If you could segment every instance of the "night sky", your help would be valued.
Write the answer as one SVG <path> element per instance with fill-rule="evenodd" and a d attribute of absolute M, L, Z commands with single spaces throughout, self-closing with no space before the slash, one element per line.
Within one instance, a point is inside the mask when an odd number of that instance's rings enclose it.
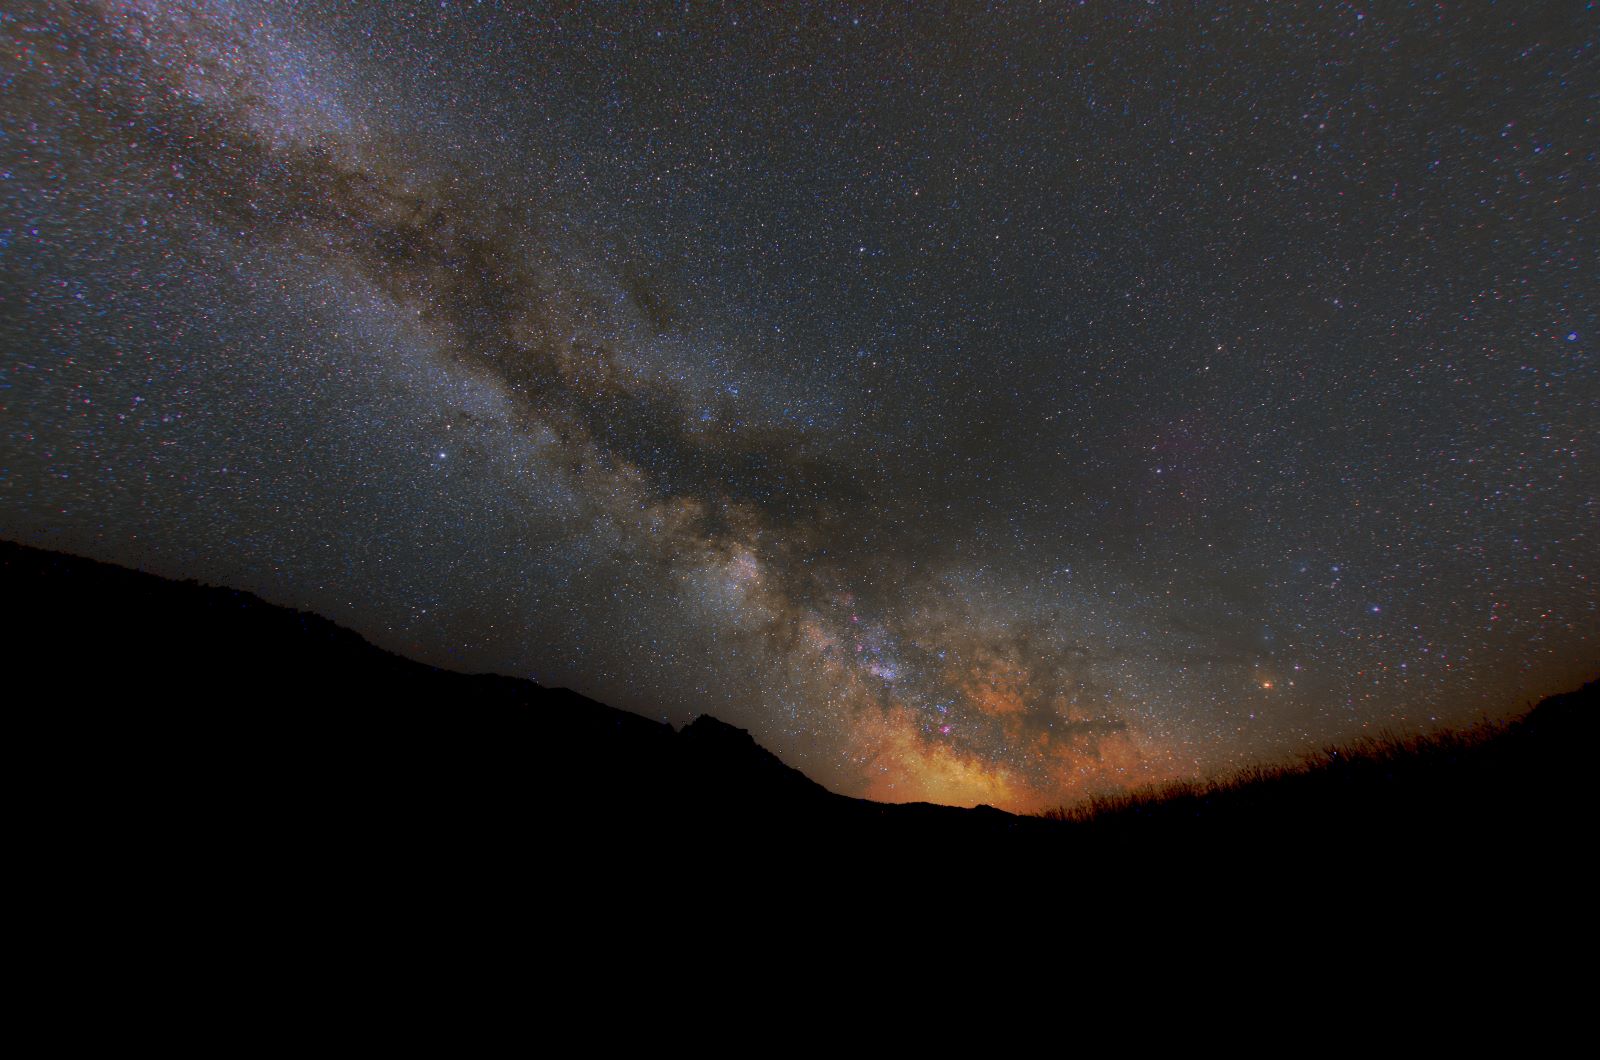
<path fill-rule="evenodd" d="M 334 618 L 384 647 L 451 668 L 528 675 L 674 724 L 715 713 L 824 784 L 847 794 L 1037 809 L 1102 791 L 1261 763 L 1388 728 L 1405 733 L 1507 715 L 1600 669 L 1600 10 L 1585 2 L 1485 3 L 600 4 L 332 2 L 7 2 L 0 14 L 0 536 L 239 588 Z"/>

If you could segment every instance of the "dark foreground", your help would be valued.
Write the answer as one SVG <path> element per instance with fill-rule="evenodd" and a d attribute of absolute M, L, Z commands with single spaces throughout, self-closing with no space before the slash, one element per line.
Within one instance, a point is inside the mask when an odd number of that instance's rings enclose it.
<path fill-rule="evenodd" d="M 15 627 L 4 647 L 15 740 L 30 779 L 23 805 L 27 822 L 113 874 L 150 880 L 180 867 L 200 880 L 248 875 L 296 886 L 348 876 L 413 880 L 569 876 L 588 868 L 624 866 L 640 880 L 668 881 L 684 862 L 942 864 L 958 875 L 1028 866 L 1095 871 L 1157 861 L 1203 873 L 1214 859 L 1320 860 L 1381 875 L 1447 869 L 1454 874 L 1558 876 L 1579 863 L 1593 829 L 1592 759 L 1600 682 L 1546 702 L 1518 722 L 1466 738 L 1411 742 L 1218 788 L 1108 805 L 1086 820 L 1019 817 L 995 809 L 883 805 L 832 794 L 759 747 L 746 733 L 705 716 L 681 730 L 523 679 L 446 672 L 387 653 L 320 617 L 274 606 L 242 592 L 172 581 L 78 558 L 0 542 L 0 589 Z"/>

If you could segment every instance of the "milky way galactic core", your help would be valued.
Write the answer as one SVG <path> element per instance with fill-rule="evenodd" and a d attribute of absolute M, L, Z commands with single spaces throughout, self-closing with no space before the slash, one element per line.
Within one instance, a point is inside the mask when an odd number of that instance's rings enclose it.
<path fill-rule="evenodd" d="M 611 5 L 439 2 L 23 2 L 0 11 L 0 335 L 0 533 L 26 542 L 246 589 L 345 623 L 382 646 L 449 668 L 526 675 L 676 724 L 712 712 L 836 791 L 1035 810 L 1101 792 L 1269 761 L 1366 734 L 1461 725 L 1577 683 L 1600 662 L 1600 376 L 1600 18 L 1584 4 L 1190 3 Z"/>

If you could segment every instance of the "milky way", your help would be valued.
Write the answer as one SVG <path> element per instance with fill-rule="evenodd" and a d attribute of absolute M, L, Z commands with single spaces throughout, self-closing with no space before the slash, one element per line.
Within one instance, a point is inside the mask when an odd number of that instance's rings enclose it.
<path fill-rule="evenodd" d="M 1600 18 L 1583 4 L 1150 4 L 661 6 L 486 3 L 7 3 L 0 119 L 0 533 L 23 541 L 242 588 L 332 617 L 389 648 L 444 666 L 526 675 L 678 724 L 706 711 L 739 725 L 815 779 L 849 794 L 1039 809 L 1089 794 L 1267 761 L 1364 734 L 1458 725 L 1576 683 L 1600 662 L 1600 373 Z"/>

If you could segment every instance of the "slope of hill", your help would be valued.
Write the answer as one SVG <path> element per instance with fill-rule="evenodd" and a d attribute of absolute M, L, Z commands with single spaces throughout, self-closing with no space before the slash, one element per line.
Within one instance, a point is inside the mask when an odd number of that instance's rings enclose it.
<path fill-rule="evenodd" d="M 1048 814 L 1084 837 L 1137 837 L 1141 840 L 1220 842 L 1270 839 L 1280 846 L 1321 844 L 1412 857 L 1425 853 L 1465 852 L 1490 858 L 1512 848 L 1558 859 L 1577 850 L 1579 837 L 1592 829 L 1594 802 L 1591 756 L 1600 714 L 1600 681 L 1591 681 L 1578 690 L 1546 699 L 1526 715 L 1504 724 L 1484 723 L 1467 730 L 1412 737 L 1383 736 L 1354 745 L 1328 748 L 1293 765 L 1260 767 L 1212 782 L 1175 784 L 1147 791 L 1110 796 Z"/>

